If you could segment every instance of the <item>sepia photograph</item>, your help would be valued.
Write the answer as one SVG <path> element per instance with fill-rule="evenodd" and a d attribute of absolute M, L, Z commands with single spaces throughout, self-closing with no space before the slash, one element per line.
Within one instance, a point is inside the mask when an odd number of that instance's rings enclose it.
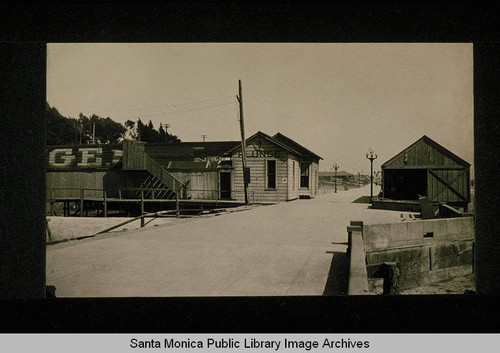
<path fill-rule="evenodd" d="M 473 43 L 48 43 L 47 47 L 46 96 L 46 295 L 57 298 L 108 297 L 208 297 L 474 294 L 475 290 Z"/>

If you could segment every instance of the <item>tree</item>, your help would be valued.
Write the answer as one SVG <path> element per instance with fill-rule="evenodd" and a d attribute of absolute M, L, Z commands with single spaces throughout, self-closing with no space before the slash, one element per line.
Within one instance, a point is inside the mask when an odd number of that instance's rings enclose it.
<path fill-rule="evenodd" d="M 90 143 L 93 141 L 94 123 L 95 125 L 95 143 L 113 144 L 118 142 L 120 138 L 122 138 L 127 130 L 125 127 L 109 118 L 102 118 L 94 114 L 90 118 L 80 113 L 78 121 L 82 129 L 82 143 Z"/>
<path fill-rule="evenodd" d="M 62 116 L 55 107 L 51 107 L 46 101 L 46 111 L 47 133 L 46 141 L 47 145 L 80 144 L 92 143 L 93 126 L 95 123 L 95 135 L 97 143 L 108 143 L 112 144 L 117 143 L 127 130 L 125 127 L 109 118 L 102 118 L 94 114 L 90 118 L 80 113 L 78 119 L 70 118 Z"/>
<path fill-rule="evenodd" d="M 79 125 L 77 119 L 67 118 L 61 115 L 55 107 L 51 107 L 47 101 L 46 104 L 46 145 L 55 145 L 72 144 L 78 142 Z"/>

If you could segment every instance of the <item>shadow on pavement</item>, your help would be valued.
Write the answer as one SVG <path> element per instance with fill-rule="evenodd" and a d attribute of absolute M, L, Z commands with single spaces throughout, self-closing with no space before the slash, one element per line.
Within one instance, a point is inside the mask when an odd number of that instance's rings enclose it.
<path fill-rule="evenodd" d="M 343 252 L 333 252 L 333 255 L 329 272 L 323 295 L 347 295 L 348 291 L 348 258 L 347 253 Z"/>
<path fill-rule="evenodd" d="M 363 196 L 351 202 L 354 203 L 363 203 L 367 204 L 370 203 L 370 196 Z"/>

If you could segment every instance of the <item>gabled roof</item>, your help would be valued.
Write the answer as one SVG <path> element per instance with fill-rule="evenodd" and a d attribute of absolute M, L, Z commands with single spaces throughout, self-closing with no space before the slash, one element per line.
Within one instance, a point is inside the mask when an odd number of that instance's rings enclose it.
<path fill-rule="evenodd" d="M 465 166 L 469 167 L 470 163 L 467 162 L 450 151 L 425 135 L 419 139 L 409 146 L 381 165 L 381 168 L 385 168 L 392 163 L 402 154 L 406 153 L 410 150 L 416 145 L 421 142 L 423 142 L 429 145 L 436 150 L 456 163 Z"/>
<path fill-rule="evenodd" d="M 295 149 L 279 141 L 264 133 L 260 131 L 259 131 L 247 139 L 246 140 L 246 144 L 247 143 L 257 137 L 261 137 L 266 140 L 275 145 L 291 153 L 295 154 L 299 156 L 302 156 L 303 154 Z M 235 151 L 241 148 L 241 144 L 227 151 L 227 154 L 230 154 Z"/>
<path fill-rule="evenodd" d="M 309 155 L 316 158 L 320 159 L 324 159 L 323 158 L 304 147 L 288 137 L 278 132 L 277 134 L 273 136 L 273 139 L 275 139 L 283 143 L 300 152 L 304 155 Z"/>

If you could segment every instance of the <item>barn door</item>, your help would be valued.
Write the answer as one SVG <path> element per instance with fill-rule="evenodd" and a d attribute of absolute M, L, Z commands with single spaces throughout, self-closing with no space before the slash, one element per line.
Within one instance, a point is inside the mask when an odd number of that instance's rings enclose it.
<path fill-rule="evenodd" d="M 463 170 L 429 169 L 429 195 L 430 201 L 441 202 L 468 202 L 468 186 L 467 169 Z"/>

